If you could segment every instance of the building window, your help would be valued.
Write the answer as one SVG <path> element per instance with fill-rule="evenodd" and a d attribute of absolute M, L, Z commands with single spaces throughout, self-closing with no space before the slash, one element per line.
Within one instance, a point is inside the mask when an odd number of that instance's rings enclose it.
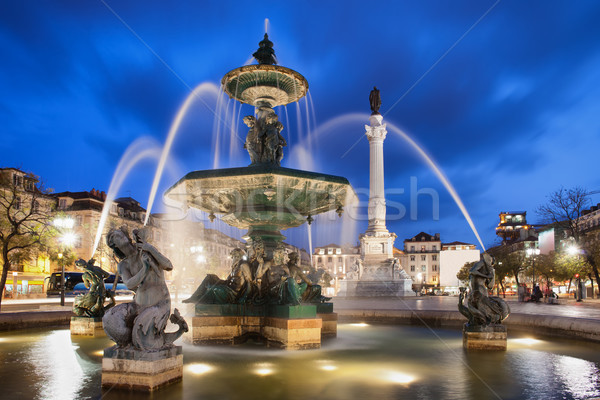
<path fill-rule="evenodd" d="M 410 256 L 410 261 L 415 261 L 415 256 L 413 255 Z"/>
<path fill-rule="evenodd" d="M 432 279 L 433 282 L 437 282 L 437 276 L 433 276 Z"/>
<path fill-rule="evenodd" d="M 40 210 L 40 205 L 38 201 L 34 201 L 34 205 L 33 206 L 34 212 L 38 213 Z"/>
<path fill-rule="evenodd" d="M 437 271 L 438 270 L 438 266 L 436 265 L 432 265 L 432 271 Z"/>
<path fill-rule="evenodd" d="M 415 246 L 410 246 L 410 251 L 413 252 L 415 251 Z"/>
<path fill-rule="evenodd" d="M 75 226 L 81 226 L 82 224 L 82 216 L 80 215 L 76 215 L 75 218 Z"/>
<path fill-rule="evenodd" d="M 330 248 L 326 251 L 329 251 L 326 253 L 330 255 L 333 254 L 333 250 L 334 249 Z"/>
<path fill-rule="evenodd" d="M 343 271 L 343 267 L 341 265 L 338 267 L 338 271 L 341 272 Z"/>
<path fill-rule="evenodd" d="M 59 199 L 59 209 L 65 209 L 67 207 L 66 203 L 66 199 Z"/>
<path fill-rule="evenodd" d="M 81 236 L 77 235 L 75 238 L 74 243 L 74 247 L 77 248 L 81 248 L 82 246 L 82 240 Z"/>
<path fill-rule="evenodd" d="M 325 249 L 319 249 L 318 255 L 319 254 L 324 255 L 325 253 Z"/>
<path fill-rule="evenodd" d="M 322 263 L 322 257 L 318 257 L 317 261 L 318 260 L 317 262 L 320 264 Z"/>
<path fill-rule="evenodd" d="M 410 267 L 411 272 L 415 272 L 415 267 L 416 266 L 412 265 Z"/>
<path fill-rule="evenodd" d="M 20 210 L 21 206 L 21 199 L 20 197 L 16 197 L 15 200 L 14 205 L 14 209 L 19 210 Z"/>
<path fill-rule="evenodd" d="M 421 261 L 426 261 L 426 256 L 425 255 L 421 255 Z"/>
<path fill-rule="evenodd" d="M 421 267 L 421 271 L 424 272 L 426 272 L 426 265 L 422 265 Z"/>
<path fill-rule="evenodd" d="M 332 263 L 332 257 L 328 257 L 328 263 Z"/>
<path fill-rule="evenodd" d="M 421 246 L 421 252 L 424 252 L 426 250 L 426 246 L 422 245 L 424 246 Z"/>
<path fill-rule="evenodd" d="M 432 249 L 433 251 L 437 251 L 437 246 L 436 245 L 432 245 Z"/>
<path fill-rule="evenodd" d="M 432 255 L 432 259 L 433 261 L 437 261 L 437 255 Z"/>
<path fill-rule="evenodd" d="M 341 248 L 337 248 L 339 249 L 336 249 L 336 254 L 342 254 L 342 252 Z"/>

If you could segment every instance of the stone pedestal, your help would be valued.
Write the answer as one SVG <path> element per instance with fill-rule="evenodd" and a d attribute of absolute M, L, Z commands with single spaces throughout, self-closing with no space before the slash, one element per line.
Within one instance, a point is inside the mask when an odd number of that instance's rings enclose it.
<path fill-rule="evenodd" d="M 472 327 L 465 325 L 463 328 L 463 348 L 467 350 L 484 350 L 505 351 L 507 348 L 507 331 L 505 326 L 501 325 L 491 325 L 484 327 L 478 326 Z"/>
<path fill-rule="evenodd" d="M 107 336 L 103 328 L 102 318 L 98 317 L 94 318 L 90 317 L 71 317 L 70 328 L 71 335 L 76 336 L 102 337 Z"/>
<path fill-rule="evenodd" d="M 337 313 L 333 313 L 333 303 L 322 303 L 317 305 L 317 317 L 322 320 L 321 335 L 322 338 L 327 337 L 337 337 L 337 322 L 338 318 Z"/>
<path fill-rule="evenodd" d="M 181 380 L 183 375 L 183 358 L 181 346 L 174 346 L 164 350 L 147 352 L 133 349 L 119 349 L 115 346 L 104 350 L 104 356 L 102 360 L 102 389 L 118 388 L 133 391 L 153 391 L 161 387 Z"/>
<path fill-rule="evenodd" d="M 234 344 L 241 343 L 252 337 L 264 341 L 267 345 L 291 350 L 316 348 L 320 348 L 322 335 L 327 336 L 337 336 L 337 314 L 333 313 L 333 304 L 329 303 L 293 306 L 271 305 L 259 306 L 226 304 L 222 305 L 200 304 L 196 305 L 196 316 L 192 318 L 191 341 L 195 344 Z"/>

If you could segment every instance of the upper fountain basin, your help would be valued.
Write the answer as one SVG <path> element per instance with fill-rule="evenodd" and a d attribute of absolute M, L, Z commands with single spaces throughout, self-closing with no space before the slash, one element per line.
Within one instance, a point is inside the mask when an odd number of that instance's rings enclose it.
<path fill-rule="evenodd" d="M 233 98 L 241 102 L 255 106 L 262 105 L 267 102 L 271 108 L 295 102 L 306 95 L 308 88 L 308 82 L 301 74 L 291 69 L 277 65 L 259 64 L 257 65 L 250 65 L 237 68 L 227 73 L 223 78 L 221 82 L 224 92 Z"/>
<path fill-rule="evenodd" d="M 247 167 L 197 171 L 189 173 L 166 191 L 165 196 L 187 206 L 211 213 L 222 215 L 222 220 L 228 224 L 243 229 L 266 225 L 282 229 L 299 226 L 305 222 L 308 215 L 312 216 L 332 210 L 340 210 L 357 196 L 346 178 L 268 165 L 259 165 Z"/>

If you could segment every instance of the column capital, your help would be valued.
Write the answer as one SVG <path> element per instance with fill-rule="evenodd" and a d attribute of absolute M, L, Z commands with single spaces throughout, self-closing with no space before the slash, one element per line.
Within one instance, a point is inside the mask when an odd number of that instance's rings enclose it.
<path fill-rule="evenodd" d="M 367 137 L 369 141 L 374 140 L 379 140 L 383 141 L 386 137 L 387 134 L 386 125 L 387 124 L 383 124 L 378 126 L 373 126 L 365 125 L 366 133 Z"/>

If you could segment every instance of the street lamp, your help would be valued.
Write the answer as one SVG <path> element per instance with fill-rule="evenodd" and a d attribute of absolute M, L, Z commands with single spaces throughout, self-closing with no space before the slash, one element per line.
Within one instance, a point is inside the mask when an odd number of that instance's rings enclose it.
<path fill-rule="evenodd" d="M 66 284 L 64 273 L 65 275 L 64 268 L 64 264 L 62 261 L 63 256 L 62 252 L 59 252 L 57 256 L 61 267 L 61 306 L 65 306 L 65 282 Z"/>
<path fill-rule="evenodd" d="M 525 250 L 528 257 L 532 257 L 532 293 L 535 286 L 535 256 L 536 256 L 540 254 L 540 250 L 537 248 L 529 248 Z"/>
<path fill-rule="evenodd" d="M 75 234 L 71 230 L 74 226 L 75 221 L 71 218 L 67 217 L 61 218 L 60 216 L 53 221 L 54 226 L 60 231 L 65 231 L 59 240 L 62 245 L 58 247 L 69 247 L 73 245 L 76 239 Z M 58 258 L 61 269 L 61 306 L 65 306 L 65 286 L 66 284 L 64 266 L 63 253 L 59 252 L 57 256 Z"/>

